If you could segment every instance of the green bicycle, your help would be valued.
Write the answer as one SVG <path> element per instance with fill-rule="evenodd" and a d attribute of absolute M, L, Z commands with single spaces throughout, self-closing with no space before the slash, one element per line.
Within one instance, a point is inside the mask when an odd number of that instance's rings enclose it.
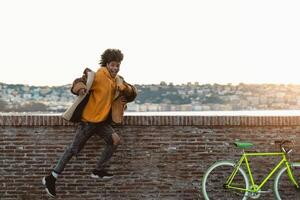
<path fill-rule="evenodd" d="M 274 180 L 274 193 L 276 198 L 280 200 L 283 199 L 288 199 L 292 200 L 296 199 L 300 199 L 300 191 L 299 187 L 300 175 L 300 162 L 294 163 L 289 162 L 287 155 L 293 150 L 289 146 L 293 142 L 287 140 L 274 142 L 279 144 L 280 150 L 279 152 L 269 153 L 270 152 L 262 153 L 246 153 L 244 149 L 254 146 L 253 144 L 248 142 L 235 142 L 234 144 L 238 147 L 243 149 L 242 155 L 238 162 L 228 161 L 220 161 L 213 164 L 204 174 L 202 182 L 202 191 L 203 195 L 206 200 L 217 199 L 217 200 L 222 199 L 240 199 L 245 200 L 249 198 L 256 199 L 260 197 L 264 193 L 273 192 L 270 190 L 262 191 L 262 188 L 275 172 L 278 172 Z M 266 176 L 260 184 L 256 184 L 254 180 L 252 171 L 248 159 L 253 156 L 274 156 L 281 157 L 280 161 Z M 241 167 L 245 165 L 248 173 Z M 250 177 L 250 183 L 248 177 Z"/>

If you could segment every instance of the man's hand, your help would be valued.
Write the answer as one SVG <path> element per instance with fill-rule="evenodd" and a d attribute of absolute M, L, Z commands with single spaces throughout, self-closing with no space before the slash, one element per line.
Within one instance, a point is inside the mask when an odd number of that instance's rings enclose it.
<path fill-rule="evenodd" d="M 122 103 L 125 103 L 123 104 L 127 103 L 127 100 L 125 96 L 120 96 L 120 101 L 121 99 Z"/>
<path fill-rule="evenodd" d="M 120 92 L 124 92 L 127 88 L 127 87 L 124 83 L 121 83 L 117 84 L 117 87 Z"/>
<path fill-rule="evenodd" d="M 113 133 L 112 136 L 113 141 L 113 145 L 117 146 L 118 145 L 121 143 L 121 140 L 118 134 L 117 133 Z"/>
<path fill-rule="evenodd" d="M 83 88 L 78 91 L 78 95 L 81 96 L 85 95 L 87 91 L 85 90 L 87 89 Z"/>

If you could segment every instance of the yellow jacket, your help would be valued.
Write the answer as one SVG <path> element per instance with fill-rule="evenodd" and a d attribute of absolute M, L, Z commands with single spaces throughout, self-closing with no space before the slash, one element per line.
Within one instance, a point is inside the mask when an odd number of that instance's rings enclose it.
<path fill-rule="evenodd" d="M 78 95 L 79 89 L 85 89 L 87 94 L 78 97 L 70 108 L 63 114 L 63 118 L 69 121 L 74 122 L 84 121 L 91 122 L 100 122 L 106 120 L 110 113 L 111 112 L 112 121 L 117 124 L 122 123 L 125 107 L 126 109 L 126 103 L 133 101 L 137 95 L 137 91 L 135 87 L 125 82 L 123 78 L 117 75 L 114 79 L 111 77 L 106 67 L 101 67 L 97 72 L 93 72 L 93 71 L 87 68 L 85 69 L 82 77 L 75 80 L 73 83 L 71 90 L 72 93 Z M 126 101 L 122 101 L 122 96 L 125 97 Z"/>

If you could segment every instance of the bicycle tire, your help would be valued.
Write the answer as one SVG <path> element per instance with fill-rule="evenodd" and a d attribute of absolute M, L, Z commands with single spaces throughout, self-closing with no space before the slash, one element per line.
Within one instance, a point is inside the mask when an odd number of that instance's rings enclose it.
<path fill-rule="evenodd" d="M 247 198 L 248 193 L 249 192 L 245 191 L 239 193 L 236 191 L 225 189 L 223 186 L 226 181 L 226 180 L 230 175 L 234 169 L 235 163 L 231 161 L 219 161 L 210 166 L 203 176 L 202 185 L 202 193 L 205 200 L 218 199 L 237 199 L 237 196 L 241 196 L 241 200 L 246 200 Z M 241 187 L 248 189 L 249 189 L 249 180 L 247 175 L 244 170 L 240 167 L 235 177 L 234 181 L 237 181 L 244 185 Z M 217 194 L 212 188 L 210 192 L 208 187 L 212 187 L 213 186 L 218 188 L 214 189 L 217 190 L 225 194 Z M 212 180 L 213 184 L 210 184 L 209 181 L 210 178 L 215 178 L 215 180 Z M 215 195 L 213 197 L 207 193 L 211 192 Z M 217 185 L 217 181 L 218 182 L 222 183 L 219 185 Z M 216 175 L 212 175 L 215 171 Z M 222 192 L 221 189 L 225 191 Z M 216 170 L 220 170 L 220 172 L 218 171 Z"/>
<path fill-rule="evenodd" d="M 286 165 L 285 167 L 282 168 L 277 174 L 274 181 L 274 192 L 275 196 L 278 200 L 285 199 L 300 199 L 300 189 L 295 189 L 295 188 L 291 181 L 290 181 L 286 171 L 287 169 Z M 291 165 L 292 171 L 296 180 L 299 185 L 300 183 L 300 163 L 291 163 Z"/>

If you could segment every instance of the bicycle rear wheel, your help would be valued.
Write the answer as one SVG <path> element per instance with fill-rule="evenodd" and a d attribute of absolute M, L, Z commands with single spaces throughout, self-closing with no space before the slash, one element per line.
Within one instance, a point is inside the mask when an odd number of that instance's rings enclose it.
<path fill-rule="evenodd" d="M 224 185 L 226 181 L 233 171 L 235 166 L 234 162 L 228 161 L 221 161 L 212 165 L 206 172 L 203 177 L 202 184 L 202 192 L 204 199 L 209 200 L 221 200 L 219 199 L 234 200 L 239 199 L 246 200 L 248 192 L 232 189 L 225 188 Z M 239 168 L 233 181 L 233 184 L 241 188 L 248 189 L 249 183 L 247 175 L 243 169 Z"/>
<path fill-rule="evenodd" d="M 300 188 L 296 189 L 293 183 L 291 182 L 287 173 L 287 167 L 283 167 L 278 173 L 274 181 L 274 192 L 277 199 L 279 200 L 284 199 L 282 200 L 288 199 L 293 200 L 300 199 Z M 291 169 L 295 179 L 298 184 L 300 184 L 300 163 L 291 163 Z"/>

